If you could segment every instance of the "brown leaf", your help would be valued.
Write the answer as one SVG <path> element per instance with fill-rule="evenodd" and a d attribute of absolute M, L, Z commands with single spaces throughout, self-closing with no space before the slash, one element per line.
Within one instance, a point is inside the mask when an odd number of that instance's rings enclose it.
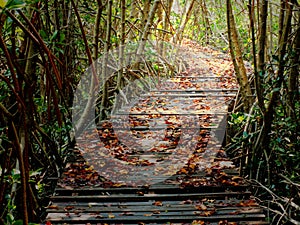
<path fill-rule="evenodd" d="M 160 211 L 158 210 L 153 210 L 152 213 L 155 214 L 160 214 Z"/>
<path fill-rule="evenodd" d="M 204 221 L 196 220 L 198 221 L 194 220 L 191 225 L 205 225 L 205 222 Z"/>
<path fill-rule="evenodd" d="M 156 201 L 151 205 L 159 206 L 163 206 L 163 203 L 160 201 Z"/>
<path fill-rule="evenodd" d="M 51 205 L 46 208 L 48 209 L 58 209 L 60 208 L 56 205 Z"/>
<path fill-rule="evenodd" d="M 236 210 L 238 211 L 231 212 L 228 214 L 232 215 L 236 215 L 240 214 L 240 211 Z"/>
<path fill-rule="evenodd" d="M 193 201 L 189 199 L 190 200 L 186 200 L 179 203 L 181 204 L 192 204 L 193 202 Z"/>
<path fill-rule="evenodd" d="M 238 176 L 233 176 L 231 179 L 234 181 L 240 181 L 244 179 Z"/>
<path fill-rule="evenodd" d="M 116 218 L 114 217 L 116 216 L 111 213 L 109 213 L 108 216 L 108 218 L 113 219 L 111 218 Z"/>
<path fill-rule="evenodd" d="M 135 213 L 131 212 L 126 211 L 120 214 L 122 216 L 133 216 L 134 214 Z"/>
<path fill-rule="evenodd" d="M 256 201 L 252 199 L 246 201 L 242 201 L 236 204 L 236 206 L 241 207 L 246 207 L 257 206 L 258 205 Z"/>
<path fill-rule="evenodd" d="M 207 217 L 210 216 L 212 216 L 215 212 L 215 210 L 209 210 L 209 211 L 195 212 L 194 213 L 194 214 Z"/>
<path fill-rule="evenodd" d="M 67 211 L 74 209 L 76 207 L 72 206 L 67 206 L 63 209 Z"/>
<path fill-rule="evenodd" d="M 144 193 L 140 191 L 136 192 L 136 194 L 140 196 L 144 196 Z"/>
<path fill-rule="evenodd" d="M 207 206 L 203 205 L 205 204 L 199 204 L 201 205 L 197 205 L 194 207 L 198 210 L 206 211 L 207 210 Z"/>

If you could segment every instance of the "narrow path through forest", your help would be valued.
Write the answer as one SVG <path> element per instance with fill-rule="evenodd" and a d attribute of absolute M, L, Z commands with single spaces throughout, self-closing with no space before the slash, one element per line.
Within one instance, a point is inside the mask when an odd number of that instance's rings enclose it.
<path fill-rule="evenodd" d="M 86 138 L 90 141 L 83 147 L 71 149 L 65 171 L 60 179 L 49 207 L 47 220 L 49 224 L 237 224 L 266 224 L 264 212 L 249 191 L 249 185 L 243 178 L 239 177 L 237 170 L 222 148 L 226 127 L 227 117 L 238 91 L 233 69 L 229 56 L 209 48 L 204 48 L 190 41 L 183 42 L 182 57 L 186 64 L 185 70 L 159 83 L 156 88 L 145 94 L 129 109 L 121 109 L 114 113 L 110 121 L 104 121 L 92 135 Z"/>

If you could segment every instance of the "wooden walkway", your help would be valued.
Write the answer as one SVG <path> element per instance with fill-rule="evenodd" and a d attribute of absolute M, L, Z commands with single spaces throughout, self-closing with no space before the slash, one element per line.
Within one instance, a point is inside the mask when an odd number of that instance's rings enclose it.
<path fill-rule="evenodd" d="M 130 185 L 109 180 L 97 170 L 97 166 L 85 161 L 84 151 L 75 148 L 71 150 L 67 166 L 63 175 L 59 180 L 55 193 L 51 200 L 52 204 L 47 208 L 48 214 L 47 221 L 53 224 L 192 224 L 217 224 L 221 225 L 250 224 L 266 224 L 264 212 L 251 194 L 248 183 L 238 175 L 237 170 L 221 148 L 222 136 L 228 112 L 227 106 L 236 95 L 237 91 L 232 75 L 212 73 L 212 67 L 208 65 L 205 72 L 194 64 L 192 68 L 166 81 L 161 87 L 143 96 L 137 105 L 131 108 L 128 125 L 131 133 L 136 136 L 144 136 L 151 135 L 164 131 L 163 139 L 147 152 L 131 150 L 126 146 L 120 150 L 115 132 L 128 131 L 128 127 L 117 127 L 106 121 L 99 127 L 97 135 L 117 159 L 146 168 L 154 163 L 162 161 L 176 149 L 181 135 L 188 131 L 194 133 L 197 140 L 192 152 L 184 165 L 175 171 L 162 172 L 158 170 L 156 175 L 149 180 L 149 184 L 135 181 Z M 191 113 L 199 122 L 194 128 L 188 122 Z M 114 116 L 116 120 L 128 115 L 127 108 L 124 112 L 120 111 Z M 91 141 L 91 152 L 97 148 Z M 230 59 L 222 59 L 229 64 Z M 184 143 L 186 147 L 184 151 L 191 147 Z M 154 120 L 155 126 L 150 126 Z"/>

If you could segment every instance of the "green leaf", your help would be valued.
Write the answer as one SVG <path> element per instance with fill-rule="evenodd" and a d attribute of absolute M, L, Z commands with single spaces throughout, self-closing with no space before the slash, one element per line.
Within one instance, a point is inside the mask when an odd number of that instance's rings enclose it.
<path fill-rule="evenodd" d="M 243 137 L 246 138 L 250 135 L 248 133 L 244 131 L 243 133 Z"/>
<path fill-rule="evenodd" d="M 13 225 L 23 225 L 23 221 L 22 220 L 18 220 L 14 222 Z"/>
<path fill-rule="evenodd" d="M 235 119 L 239 118 L 238 117 L 238 115 L 234 113 L 232 113 L 231 116 Z"/>
<path fill-rule="evenodd" d="M 244 120 L 245 119 L 244 116 L 239 116 L 237 119 L 238 124 L 239 123 L 242 123 Z"/>
<path fill-rule="evenodd" d="M 42 29 L 41 28 L 40 33 L 41 37 L 44 39 L 48 38 L 47 37 L 47 36 L 46 32 Z"/>
<path fill-rule="evenodd" d="M 277 166 L 281 166 L 281 164 L 280 160 L 275 160 L 275 162 Z"/>
<path fill-rule="evenodd" d="M 60 42 L 63 42 L 65 39 L 65 35 L 66 34 L 62 33 L 60 35 Z"/>
<path fill-rule="evenodd" d="M 285 149 L 281 148 L 282 147 L 277 147 L 277 149 L 275 149 L 279 152 L 284 153 L 286 152 Z"/>
<path fill-rule="evenodd" d="M 280 91 L 280 88 L 275 88 L 271 91 L 273 92 L 277 92 Z"/>
<path fill-rule="evenodd" d="M 20 8 L 24 7 L 25 3 L 24 1 L 20 0 L 9 0 L 6 5 L 5 8 L 8 9 L 13 9 Z"/>
<path fill-rule="evenodd" d="M 5 8 L 5 7 L 7 3 L 7 1 L 5 0 L 0 0 L 0 8 Z"/>
<path fill-rule="evenodd" d="M 54 40 L 54 38 L 55 40 L 58 34 L 58 30 L 55 30 L 51 38 L 50 37 L 50 41 Z"/>

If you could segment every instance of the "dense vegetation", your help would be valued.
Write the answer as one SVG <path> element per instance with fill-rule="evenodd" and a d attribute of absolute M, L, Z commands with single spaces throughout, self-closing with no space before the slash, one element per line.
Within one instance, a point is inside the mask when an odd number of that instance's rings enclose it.
<path fill-rule="evenodd" d="M 125 1 L 99 0 L 91 2 L 83 0 L 52 0 L 48 1 L 20 0 L 0 0 L 0 175 L 0 224 L 18 224 L 32 222 L 40 222 L 44 216 L 44 211 L 55 184 L 51 178 L 60 176 L 68 146 L 74 141 L 71 135 L 72 125 L 72 106 L 74 91 L 82 75 L 92 62 L 110 50 L 122 45 L 147 40 L 161 40 L 180 44 L 183 38 L 188 38 L 231 54 L 240 87 L 239 98 L 235 101 L 234 111 L 229 122 L 227 151 L 239 166 L 241 174 L 251 180 L 257 187 L 257 194 L 270 213 L 271 222 L 299 224 L 300 218 L 300 139 L 299 68 L 300 40 L 300 6 L 296 0 L 246 1 L 216 0 L 161 0 Z M 105 119 L 112 106 L 113 95 L 137 75 L 128 69 L 109 79 L 99 95 L 99 119 Z M 139 76 L 149 75 L 158 76 L 157 65 L 151 65 L 143 68 Z M 252 74 L 246 72 L 243 60 L 250 62 L 253 68 Z M 175 68 L 165 62 L 167 70 Z M 137 50 L 142 51 L 144 46 L 140 45 Z"/>

